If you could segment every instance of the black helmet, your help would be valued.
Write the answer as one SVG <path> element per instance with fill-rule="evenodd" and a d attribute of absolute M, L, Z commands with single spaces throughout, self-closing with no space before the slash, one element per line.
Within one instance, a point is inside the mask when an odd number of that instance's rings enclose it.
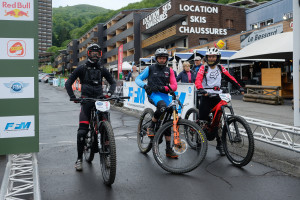
<path fill-rule="evenodd" d="M 220 61 L 221 57 L 221 55 L 220 51 L 216 48 L 209 48 L 206 52 L 205 58 L 208 65 L 212 67 L 213 66 L 217 65 Z M 209 63 L 208 60 L 208 55 L 216 55 L 217 57 L 216 61 L 213 63 Z"/>
<path fill-rule="evenodd" d="M 102 55 L 101 47 L 98 44 L 94 43 L 90 45 L 87 48 L 87 53 L 88 61 L 91 63 L 96 63 L 101 59 Z M 97 56 L 93 56 L 92 57 L 91 52 L 99 52 L 99 56 L 95 55 Z"/>
<path fill-rule="evenodd" d="M 160 48 L 156 50 L 155 53 L 155 59 L 157 64 L 162 67 L 165 66 L 167 66 L 168 62 L 169 55 L 167 50 L 164 48 Z M 163 64 L 158 63 L 157 58 L 158 57 L 166 57 L 167 59 L 167 61 Z"/>

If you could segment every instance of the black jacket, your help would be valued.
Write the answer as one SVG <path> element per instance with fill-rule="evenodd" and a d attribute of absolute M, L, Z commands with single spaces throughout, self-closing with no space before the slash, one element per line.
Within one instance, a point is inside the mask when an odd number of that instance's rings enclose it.
<path fill-rule="evenodd" d="M 76 68 L 70 76 L 65 85 L 67 92 L 70 97 L 75 97 L 74 93 L 72 89 L 72 85 L 79 76 L 80 82 L 82 84 L 81 91 L 81 95 L 85 97 L 96 98 L 103 95 L 102 83 L 103 77 L 107 80 L 110 85 L 109 91 L 112 95 L 114 92 L 116 87 L 116 83 L 112 76 L 106 68 L 102 67 L 98 64 L 97 65 L 93 65 L 88 62 L 84 65 L 82 65 Z"/>

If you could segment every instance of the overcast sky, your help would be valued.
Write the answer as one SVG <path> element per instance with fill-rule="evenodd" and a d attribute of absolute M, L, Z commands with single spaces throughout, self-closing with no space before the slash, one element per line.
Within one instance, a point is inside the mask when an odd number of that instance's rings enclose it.
<path fill-rule="evenodd" d="M 128 5 L 129 3 L 133 3 L 143 1 L 141 0 L 87 0 L 52 0 L 52 7 L 58 8 L 56 7 L 62 6 L 64 7 L 68 5 L 69 6 L 71 6 L 81 4 L 87 4 L 102 7 L 108 9 L 116 10 L 123 7 Z"/>

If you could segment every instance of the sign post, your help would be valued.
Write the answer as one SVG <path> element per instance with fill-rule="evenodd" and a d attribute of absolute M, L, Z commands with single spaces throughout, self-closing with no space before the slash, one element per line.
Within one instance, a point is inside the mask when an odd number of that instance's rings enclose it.
<path fill-rule="evenodd" d="M 0 35 L 0 108 L 0 155 L 39 152 L 39 139 L 38 88 L 38 24 L 38 0 L 0 0 L 0 24 L 1 28 Z"/>

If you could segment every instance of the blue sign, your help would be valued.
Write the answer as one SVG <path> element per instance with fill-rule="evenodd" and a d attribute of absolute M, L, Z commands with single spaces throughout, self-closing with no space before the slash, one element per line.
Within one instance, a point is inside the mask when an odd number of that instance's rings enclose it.
<path fill-rule="evenodd" d="M 30 128 L 31 122 L 22 122 L 19 124 L 11 123 L 7 123 L 5 129 L 5 131 L 15 131 L 28 130 Z"/>
<path fill-rule="evenodd" d="M 133 87 L 129 87 L 129 91 L 128 95 L 129 97 L 133 97 L 133 95 L 135 96 L 134 99 L 134 103 L 138 103 L 143 104 L 145 103 L 145 90 L 142 88 L 137 88 L 137 89 L 135 92 Z M 128 101 L 130 100 L 129 98 Z M 134 95 L 135 94 L 137 95 Z"/>
<path fill-rule="evenodd" d="M 16 82 L 13 81 L 9 83 L 4 83 L 4 85 L 8 88 L 10 88 L 10 92 L 13 93 L 21 93 L 23 92 L 23 88 L 27 87 L 29 84 L 30 83 Z"/>

